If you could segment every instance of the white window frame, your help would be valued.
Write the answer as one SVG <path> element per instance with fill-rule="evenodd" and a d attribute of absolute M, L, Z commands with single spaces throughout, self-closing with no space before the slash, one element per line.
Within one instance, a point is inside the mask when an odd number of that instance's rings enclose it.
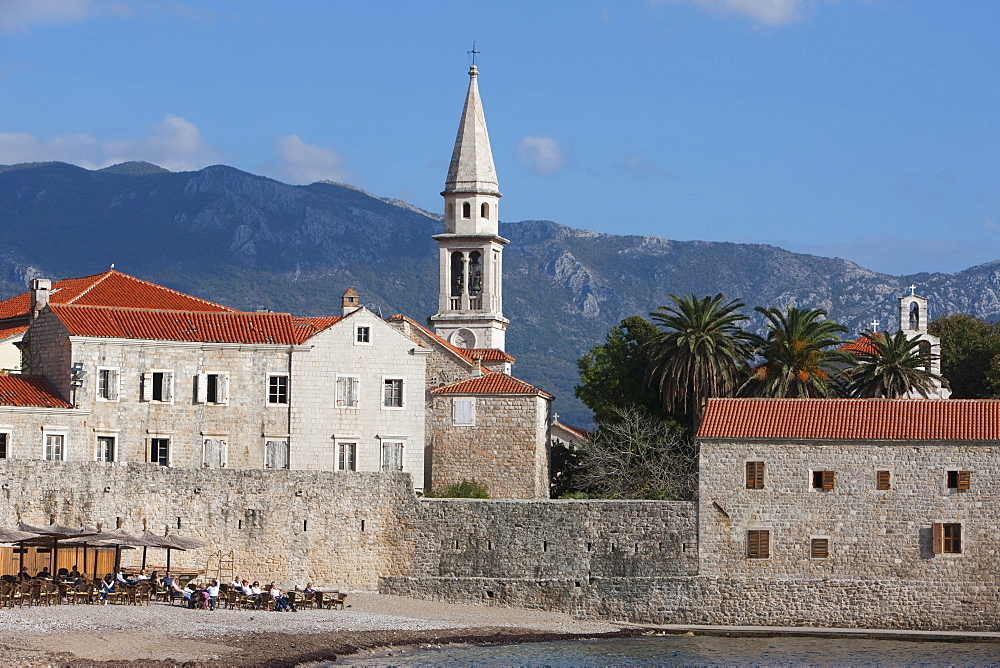
<path fill-rule="evenodd" d="M 265 389 L 265 405 L 275 407 L 284 406 L 288 406 L 290 402 L 290 378 L 288 373 L 268 373 Z M 275 378 L 285 378 L 285 401 L 281 402 L 277 401 L 273 403 L 270 399 L 271 391 L 270 393 L 271 381 Z"/>
<path fill-rule="evenodd" d="M 13 425 L 0 425 L 0 435 L 6 436 L 6 450 L 5 457 L 0 458 L 0 460 L 7 459 L 12 459 L 13 429 Z"/>
<path fill-rule="evenodd" d="M 336 439 L 334 453 L 334 470 L 338 472 L 354 472 L 358 471 L 358 446 L 360 439 L 354 439 L 345 437 Z M 353 460 L 354 468 L 341 468 L 341 450 L 348 446 L 352 446 L 354 450 L 353 455 Z"/>
<path fill-rule="evenodd" d="M 381 386 L 380 407 L 385 410 L 402 410 L 407 407 L 406 394 L 407 383 L 405 377 L 394 375 L 383 375 L 381 378 Z M 400 402 L 400 406 L 387 406 L 385 393 L 387 385 L 387 381 L 400 381 L 400 394 L 399 398 Z"/>
<path fill-rule="evenodd" d="M 173 466 L 174 443 L 174 438 L 173 433 L 147 433 L 145 455 L 147 462 L 163 466 L 159 463 L 159 459 L 153 459 L 151 449 L 153 440 L 167 440 L 167 461 L 165 465 L 168 469 Z"/>
<path fill-rule="evenodd" d="M 335 404 L 336 408 L 357 410 L 360 405 L 360 376 L 352 374 L 337 374 L 335 377 Z M 356 389 L 353 404 L 348 404 L 348 393 L 346 389 L 350 381 L 353 381 Z M 341 398 L 341 387 L 345 388 L 344 396 Z M 342 378 L 345 384 L 341 385 Z"/>
<path fill-rule="evenodd" d="M 170 369 L 151 369 L 143 374 L 142 378 L 141 401 L 157 404 L 171 404 L 174 402 L 175 390 L 175 377 L 174 370 Z M 158 373 L 163 374 L 162 398 L 158 400 L 153 398 L 153 376 Z"/>
<path fill-rule="evenodd" d="M 410 436 L 402 435 L 376 434 L 379 441 L 379 458 L 378 471 L 385 472 L 406 472 L 405 460 L 406 454 L 406 442 Z M 399 463 L 400 468 L 394 471 L 389 471 L 385 470 L 386 462 L 385 456 L 386 448 L 389 444 L 398 445 L 400 454 Z"/>
<path fill-rule="evenodd" d="M 372 346 L 372 329 L 370 325 L 357 324 L 354 329 L 354 345 L 367 346 Z M 364 340 L 361 340 L 362 336 L 364 332 Z"/>
<path fill-rule="evenodd" d="M 218 372 L 212 371 L 197 374 L 196 378 L 195 399 L 196 403 L 208 405 L 228 405 L 230 399 L 229 388 L 230 390 L 229 374 L 224 372 Z M 209 376 L 216 376 L 216 401 L 208 401 Z"/>
<path fill-rule="evenodd" d="M 118 402 L 120 397 L 120 367 L 97 366 L 97 376 L 95 385 L 96 401 L 101 402 Z M 104 398 L 101 394 L 101 376 L 103 372 L 108 372 L 108 396 Z"/>
<path fill-rule="evenodd" d="M 220 441 L 220 464 L 219 468 L 227 468 L 228 462 L 228 434 L 214 434 L 202 433 L 201 454 L 201 468 L 213 468 L 206 466 L 206 451 L 207 441 L 212 440 Z"/>
<path fill-rule="evenodd" d="M 465 427 L 476 426 L 476 397 L 453 397 L 452 408 L 452 422 L 453 426 Z M 467 421 L 460 421 L 460 412 L 458 406 L 463 403 L 469 407 L 467 411 L 462 411 L 468 413 L 468 417 Z"/>
<path fill-rule="evenodd" d="M 269 470 L 289 470 L 291 461 L 290 460 L 290 439 L 288 435 L 278 436 L 269 436 L 265 435 L 263 438 L 263 468 Z M 275 469 L 270 466 L 267 461 L 267 444 L 270 442 L 279 442 L 284 444 L 286 455 L 286 466 L 280 469 Z"/>
<path fill-rule="evenodd" d="M 98 459 L 100 443 L 100 438 L 113 438 L 112 462 L 116 463 L 120 462 L 119 435 L 119 430 L 99 430 L 95 429 L 94 446 L 94 461 L 105 461 Z"/>
<path fill-rule="evenodd" d="M 66 461 L 67 447 L 68 427 L 44 426 L 42 430 L 42 460 L 47 461 Z M 62 440 L 60 446 L 60 455 L 59 459 L 53 459 L 48 457 L 48 439 L 50 436 L 55 437 L 60 437 Z"/>

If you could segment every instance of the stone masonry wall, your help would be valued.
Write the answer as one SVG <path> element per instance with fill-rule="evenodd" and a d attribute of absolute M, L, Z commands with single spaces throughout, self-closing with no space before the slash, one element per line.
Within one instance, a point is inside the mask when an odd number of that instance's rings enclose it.
<path fill-rule="evenodd" d="M 453 395 L 432 395 L 427 420 L 432 440 L 431 461 L 432 487 L 437 489 L 466 480 L 474 480 L 485 485 L 491 497 L 523 499 L 548 497 L 547 402 L 533 395 L 475 395 L 475 424 L 471 426 L 454 426 L 453 414 Z"/>
<path fill-rule="evenodd" d="M 311 581 L 318 587 L 375 588 L 378 574 L 411 572 L 413 543 L 405 528 L 417 505 L 409 476 L 402 474 L 344 473 L 293 471 L 173 469 L 145 463 L 51 462 L 0 459 L 0 526 L 15 527 L 19 519 L 34 525 L 47 525 L 53 520 L 64 525 L 115 528 L 120 517 L 122 530 L 138 535 L 145 528 L 161 536 L 167 526 L 172 534 L 205 538 L 210 544 L 207 548 L 171 554 L 173 565 L 204 569 L 214 555 L 234 552 L 234 573 L 265 582 L 274 579 L 288 588 Z M 138 565 L 142 550 L 123 552 L 123 563 Z M 149 563 L 166 563 L 163 550 L 148 549 Z"/>

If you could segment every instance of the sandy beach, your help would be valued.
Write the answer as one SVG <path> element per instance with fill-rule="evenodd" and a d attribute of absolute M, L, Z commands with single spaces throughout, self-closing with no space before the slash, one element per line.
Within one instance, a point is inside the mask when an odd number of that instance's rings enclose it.
<path fill-rule="evenodd" d="M 4 665 L 45 666 L 138 665 L 293 666 L 309 662 L 330 661 L 341 656 L 378 648 L 459 642 L 474 643 L 511 642 L 635 633 L 604 622 L 575 620 L 567 615 L 537 611 L 451 604 L 366 593 L 350 594 L 345 610 L 302 610 L 292 613 L 234 610 L 198 611 L 156 602 L 146 606 L 42 606 L 0 610 L 0 662 Z"/>

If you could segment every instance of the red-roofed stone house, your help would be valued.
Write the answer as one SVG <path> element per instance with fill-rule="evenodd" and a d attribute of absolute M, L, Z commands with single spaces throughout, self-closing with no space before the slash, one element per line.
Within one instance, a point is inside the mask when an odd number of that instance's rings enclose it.
<path fill-rule="evenodd" d="M 995 605 L 997 588 L 955 590 L 955 582 L 973 582 L 1000 569 L 1000 493 L 994 483 L 1000 452 L 1000 401 L 837 399 L 710 399 L 700 429 L 699 555 L 701 575 L 742 578 L 746 602 L 741 624 L 793 624 L 796 620 L 823 619 L 825 624 L 875 627 L 903 623 L 913 629 L 941 625 L 930 605 L 931 601 L 964 599 L 974 610 Z M 842 613 L 831 613 L 832 600 Z"/>

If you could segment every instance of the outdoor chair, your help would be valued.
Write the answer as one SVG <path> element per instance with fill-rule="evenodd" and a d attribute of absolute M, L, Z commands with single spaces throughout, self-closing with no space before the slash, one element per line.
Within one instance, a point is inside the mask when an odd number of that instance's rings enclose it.
<path fill-rule="evenodd" d="M 149 605 L 152 591 L 151 585 L 148 582 L 144 581 L 134 586 L 132 603 L 136 605 Z"/>
<path fill-rule="evenodd" d="M 220 592 L 220 599 L 224 600 L 227 609 L 236 609 L 240 602 L 241 593 L 234 589 L 227 592 L 224 598 Z"/>
<path fill-rule="evenodd" d="M 42 581 L 33 580 L 29 582 L 30 602 L 31 605 L 40 605 L 43 603 L 42 588 Z"/>
<path fill-rule="evenodd" d="M 14 587 L 8 582 L 5 581 L 0 584 L 0 607 L 13 607 L 13 599 Z"/>
<path fill-rule="evenodd" d="M 336 609 L 339 607 L 342 611 L 345 607 L 345 602 L 348 594 L 338 592 L 335 597 L 331 597 L 328 602 L 328 606 L 332 609 Z"/>
<path fill-rule="evenodd" d="M 269 592 L 263 592 L 256 596 L 256 608 L 264 611 L 273 610 L 274 599 Z"/>
<path fill-rule="evenodd" d="M 29 582 L 25 581 L 18 586 L 18 595 L 17 599 L 19 607 L 22 607 L 26 601 L 31 605 L 31 585 Z"/>
<path fill-rule="evenodd" d="M 170 602 L 172 597 L 172 592 L 170 590 L 155 583 L 152 583 L 152 595 L 155 600 L 165 602 Z"/>
<path fill-rule="evenodd" d="M 41 586 L 41 600 L 47 605 L 57 605 L 61 603 L 61 599 L 59 586 L 53 582 L 43 582 Z"/>
<path fill-rule="evenodd" d="M 297 600 L 298 594 L 296 591 L 290 591 L 285 593 L 288 600 L 289 609 L 297 609 L 297 604 L 300 602 Z"/>
<path fill-rule="evenodd" d="M 312 593 L 312 605 L 314 608 L 321 609 L 324 607 L 324 603 L 325 595 L 323 592 L 317 590 Z"/>

